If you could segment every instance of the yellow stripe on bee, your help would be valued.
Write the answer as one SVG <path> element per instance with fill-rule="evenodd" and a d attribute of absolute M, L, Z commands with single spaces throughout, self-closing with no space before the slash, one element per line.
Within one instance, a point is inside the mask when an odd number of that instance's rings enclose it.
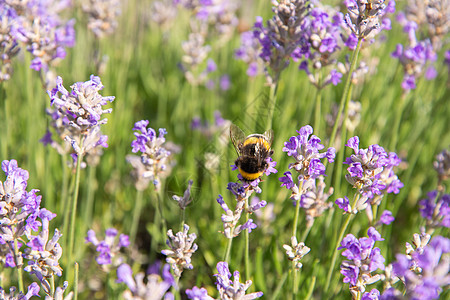
<path fill-rule="evenodd" d="M 270 149 L 270 145 L 266 139 L 262 137 L 248 137 L 243 143 L 243 147 L 247 146 L 245 145 L 260 143 L 258 144 L 262 144 L 263 147 L 268 150 Z"/>
<path fill-rule="evenodd" d="M 242 177 L 247 180 L 251 181 L 256 179 L 262 176 L 263 172 L 252 173 L 248 173 L 243 170 L 239 167 L 239 171 Z"/>

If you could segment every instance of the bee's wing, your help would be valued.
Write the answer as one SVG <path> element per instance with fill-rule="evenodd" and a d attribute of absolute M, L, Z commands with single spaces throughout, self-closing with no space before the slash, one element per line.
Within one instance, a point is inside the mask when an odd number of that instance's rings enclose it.
<path fill-rule="evenodd" d="M 264 135 L 264 136 L 267 140 L 270 146 L 272 145 L 274 134 L 272 129 L 265 131 L 263 135 Z"/>
<path fill-rule="evenodd" d="M 239 157 L 240 155 L 240 147 L 246 137 L 244 133 L 237 125 L 233 124 L 231 124 L 230 127 L 230 138 Z"/>

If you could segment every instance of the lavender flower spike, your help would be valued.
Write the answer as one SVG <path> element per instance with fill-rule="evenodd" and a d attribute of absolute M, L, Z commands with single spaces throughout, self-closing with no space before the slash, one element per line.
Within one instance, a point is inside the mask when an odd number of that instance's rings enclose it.
<path fill-rule="evenodd" d="M 113 109 L 104 109 L 103 106 L 114 100 L 114 96 L 105 97 L 101 96 L 98 92 L 104 88 L 98 76 L 91 75 L 90 80 L 85 82 L 77 82 L 71 86 L 72 90 L 69 92 L 64 88 L 62 78 L 58 76 L 56 87 L 48 92 L 51 100 L 51 105 L 55 107 L 56 111 L 50 112 L 54 120 L 61 119 L 61 124 L 62 128 L 55 128 L 59 135 L 71 144 L 77 155 L 84 155 L 97 146 L 107 147 L 106 141 L 107 137 L 99 134 L 99 130 L 98 126 L 107 123 L 107 118 L 102 119 L 103 114 L 111 113 Z"/>
<path fill-rule="evenodd" d="M 363 293 L 365 290 L 366 285 L 372 284 L 382 278 L 379 274 L 374 275 L 372 272 L 378 269 L 384 270 L 384 259 L 379 248 L 374 248 L 374 242 L 384 240 L 378 232 L 371 226 L 368 231 L 368 238 L 357 238 L 351 234 L 348 234 L 341 242 L 341 246 L 337 249 L 347 249 L 341 253 L 342 255 L 347 258 L 341 265 L 341 272 L 344 276 L 343 283 L 349 283 L 349 289 L 353 296 L 357 296 L 358 292 Z"/>
<path fill-rule="evenodd" d="M 136 139 L 131 144 L 133 154 L 134 153 L 141 152 L 140 160 L 141 164 L 137 163 L 135 158 L 128 157 L 128 159 L 136 169 L 135 174 L 144 178 L 139 186 L 144 185 L 147 180 L 152 181 L 157 191 L 161 185 L 161 180 L 169 175 L 172 167 L 172 153 L 167 146 L 165 136 L 167 133 L 166 129 L 162 128 L 159 129 L 159 136 L 153 128 L 147 128 L 149 121 L 147 120 L 142 120 L 137 122 L 136 122 L 133 128 Z"/>
<path fill-rule="evenodd" d="M 291 240 L 291 246 L 285 244 L 283 247 L 286 251 L 286 253 L 289 259 L 295 263 L 295 267 L 298 271 L 302 266 L 302 264 L 300 261 L 306 254 L 310 252 L 311 249 L 304 244 L 303 242 L 299 243 L 297 241 L 296 237 L 292 235 Z"/>
<path fill-rule="evenodd" d="M 439 227 L 443 227 L 450 228 L 450 194 L 444 194 L 442 195 L 436 191 L 432 191 L 427 194 L 427 198 L 420 201 L 419 203 L 421 216 L 426 219 L 427 227 L 435 228 Z"/>
<path fill-rule="evenodd" d="M 209 296 L 206 289 L 204 288 L 199 288 L 195 286 L 191 289 L 187 289 L 186 292 L 188 299 L 197 300 L 213 300 L 215 299 L 210 296 Z"/>
<path fill-rule="evenodd" d="M 251 286 L 252 282 L 251 280 L 247 280 L 244 284 L 240 282 L 240 275 L 238 271 L 233 272 L 234 281 L 230 279 L 232 275 L 229 270 L 227 262 L 219 262 L 217 265 L 218 274 L 215 274 L 216 278 L 216 283 L 215 283 L 220 295 L 220 299 L 232 300 L 233 299 L 249 300 L 259 298 L 264 294 L 261 292 L 257 292 L 245 295 L 247 289 Z"/>
<path fill-rule="evenodd" d="M 145 277 L 144 273 L 139 273 L 133 277 L 131 267 L 127 264 L 121 264 L 117 269 L 117 276 L 118 278 L 117 282 L 123 282 L 128 286 L 129 290 L 126 290 L 122 295 L 123 299 L 129 300 L 142 299 L 163 299 L 173 299 L 173 295 L 168 291 L 172 285 L 172 281 L 165 277 L 161 278 L 161 276 L 157 274 L 149 274 Z"/>
<path fill-rule="evenodd" d="M 24 295 L 21 291 L 17 296 L 16 293 L 16 289 L 15 287 L 11 287 L 8 295 L 2 287 L 0 287 L 0 299 L 5 300 L 28 300 L 32 298 L 34 296 L 39 296 L 40 287 L 39 286 L 36 282 L 33 282 L 29 287 L 28 285 L 27 293 Z"/>
<path fill-rule="evenodd" d="M 388 154 L 382 147 L 376 144 L 370 146 L 366 149 L 359 149 L 359 138 L 356 136 L 349 139 L 346 146 L 354 150 L 354 154 L 347 158 L 344 163 L 350 165 L 346 170 L 350 173 L 346 175 L 346 179 L 352 186 L 358 190 L 358 193 L 362 195 L 355 207 L 355 212 L 367 208 L 369 204 L 375 205 L 379 205 L 384 194 L 389 193 L 399 193 L 399 189 L 404 186 L 394 173 L 393 168 L 399 165 L 401 161 L 396 154 L 392 152 Z M 370 216 L 370 212 L 367 214 Z"/>
<path fill-rule="evenodd" d="M 416 251 L 409 256 L 399 254 L 396 256 L 397 261 L 394 265 L 394 271 L 396 275 L 403 279 L 406 289 L 405 296 L 409 299 L 437 299 L 444 288 L 450 284 L 449 267 L 450 239 L 440 236 L 435 236 L 431 242 L 420 251 Z"/>
<path fill-rule="evenodd" d="M 92 243 L 96 248 L 98 255 L 96 258 L 97 263 L 101 266 L 104 271 L 108 272 L 112 268 L 114 268 L 122 264 L 124 259 L 120 252 L 121 248 L 125 248 L 129 246 L 129 240 L 127 235 L 123 234 L 118 235 L 118 231 L 114 228 L 110 228 L 105 230 L 105 239 L 100 242 L 97 238 L 94 230 L 89 230 L 85 239 L 86 243 Z"/>
<path fill-rule="evenodd" d="M 268 83 L 271 84 L 278 81 L 279 74 L 288 66 L 291 55 L 296 51 L 303 37 L 303 30 L 302 26 L 310 8 L 307 0 L 283 0 L 281 1 L 272 1 L 274 14 L 273 18 L 267 21 L 267 27 L 263 26 L 262 18 L 258 17 L 254 25 L 254 35 L 259 41 L 262 47 L 260 56 L 271 71 L 265 70 Z"/>
<path fill-rule="evenodd" d="M 380 23 L 379 18 L 383 16 L 386 12 L 386 5 L 384 4 L 385 0 L 375 0 L 371 1 L 363 0 L 349 0 L 351 1 L 346 1 L 347 5 L 348 13 L 345 15 L 344 20 L 349 29 L 360 39 L 371 39 L 380 32 L 383 28 Z"/>
<path fill-rule="evenodd" d="M 112 34 L 117 27 L 118 23 L 117 19 L 121 13 L 121 2 L 118 0 L 101 0 L 103 1 L 95 0 L 83 0 L 82 3 L 82 10 L 89 18 L 88 24 L 88 28 L 94 33 L 96 37 L 101 38 L 108 35 Z"/>
<path fill-rule="evenodd" d="M 82 132 L 84 132 L 94 126 L 107 123 L 107 119 L 100 119 L 104 113 L 111 113 L 112 109 L 107 109 L 105 110 L 101 107 L 114 100 L 114 96 L 106 97 L 102 97 L 98 92 L 104 88 L 98 76 L 91 75 L 90 80 L 85 82 L 78 82 L 71 86 L 72 90 L 70 93 L 66 90 L 62 84 L 63 82 L 61 77 L 57 77 L 57 87 L 50 91 L 49 95 L 51 99 L 51 106 L 55 105 L 61 113 L 67 117 L 69 125 Z"/>
<path fill-rule="evenodd" d="M 298 179 L 303 180 L 314 179 L 325 174 L 325 167 L 320 160 L 326 157 L 329 162 L 333 162 L 335 157 L 335 148 L 329 147 L 326 152 L 320 153 L 318 152 L 325 148 L 320 142 L 322 141 L 317 136 L 312 135 L 313 129 L 309 124 L 301 128 L 297 131 L 298 135 L 296 136 L 292 136 L 284 145 L 283 151 L 287 153 L 287 155 L 293 157 L 297 162 L 289 164 L 289 169 L 295 169 L 299 174 Z"/>
<path fill-rule="evenodd" d="M 188 185 L 188 187 L 185 191 L 183 196 L 182 197 L 175 195 L 172 196 L 173 199 L 178 202 L 179 207 L 183 210 L 190 204 L 192 200 L 190 196 L 191 196 L 191 189 L 193 182 L 192 180 L 189 180 Z"/>
<path fill-rule="evenodd" d="M 24 258 L 29 260 L 28 265 L 23 269 L 31 274 L 35 274 L 41 282 L 45 292 L 51 295 L 51 288 L 47 279 L 54 275 L 61 276 L 62 274 L 62 269 L 59 264 L 59 260 L 62 255 L 62 248 L 58 242 L 59 238 L 63 235 L 56 228 L 53 238 L 49 241 L 49 221 L 57 215 L 53 214 L 45 209 L 40 209 L 39 216 L 42 221 L 42 229 L 39 235 L 30 237 L 30 242 L 26 244 L 29 248 L 25 248 Z"/>
<path fill-rule="evenodd" d="M 445 149 L 436 156 L 436 160 L 437 161 L 433 162 L 433 166 L 436 171 L 438 175 L 439 182 L 445 181 L 446 179 L 450 178 L 450 149 Z M 450 50 L 449 53 L 450 55 Z"/>
<path fill-rule="evenodd" d="M 195 233 L 189 234 L 188 236 L 189 226 L 185 223 L 183 232 L 178 232 L 175 236 L 172 230 L 168 230 L 167 234 L 169 238 L 166 242 L 170 249 L 162 250 L 161 253 L 167 256 L 166 260 L 171 266 L 174 272 L 175 276 L 180 277 L 182 273 L 183 269 L 193 269 L 193 265 L 191 263 L 191 256 L 198 248 L 197 244 L 193 243 L 197 236 Z"/>

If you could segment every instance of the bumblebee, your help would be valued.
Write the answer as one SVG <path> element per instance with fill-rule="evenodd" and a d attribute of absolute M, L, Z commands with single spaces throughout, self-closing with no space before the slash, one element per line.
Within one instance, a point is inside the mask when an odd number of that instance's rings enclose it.
<path fill-rule="evenodd" d="M 237 126 L 231 123 L 230 130 L 230 137 L 239 157 L 235 160 L 235 164 L 243 178 L 248 181 L 252 181 L 260 177 L 267 168 L 268 166 L 266 159 L 270 157 L 273 153 L 271 149 L 273 138 L 273 130 L 269 130 L 262 134 L 253 134 L 246 136 L 242 130 Z"/>

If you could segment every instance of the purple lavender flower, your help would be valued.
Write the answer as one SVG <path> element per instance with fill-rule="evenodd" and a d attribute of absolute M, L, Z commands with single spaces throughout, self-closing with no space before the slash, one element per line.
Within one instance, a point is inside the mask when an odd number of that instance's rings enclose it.
<path fill-rule="evenodd" d="M 380 249 L 374 246 L 375 242 L 384 240 L 378 232 L 372 227 L 370 227 L 367 233 L 369 237 L 360 238 L 358 239 L 350 233 L 341 241 L 341 245 L 337 250 L 346 249 L 342 253 L 343 256 L 347 258 L 341 265 L 341 272 L 344 276 L 344 283 L 349 283 L 349 289 L 354 297 L 359 292 L 364 292 L 367 285 L 374 283 L 382 278 L 379 274 L 372 274 L 372 272 L 378 269 L 384 270 L 384 257 L 380 254 Z"/>
<path fill-rule="evenodd" d="M 397 261 L 394 265 L 394 271 L 396 275 L 404 279 L 404 283 L 406 287 L 406 297 L 409 299 L 437 299 L 442 291 L 442 288 L 448 285 L 450 281 L 449 274 L 449 267 L 448 254 L 450 251 L 450 239 L 440 236 L 436 236 L 431 241 L 422 251 L 416 251 L 411 254 L 412 260 L 407 256 L 400 254 L 396 254 Z"/>
<path fill-rule="evenodd" d="M 112 34 L 118 26 L 117 18 L 121 15 L 121 2 L 118 0 L 101 0 L 103 1 L 95 0 L 84 0 L 81 6 L 83 11 L 88 17 L 88 28 L 94 33 L 97 38 L 101 38 L 108 35 Z"/>
<path fill-rule="evenodd" d="M 401 19 L 401 22 L 404 27 L 404 30 L 407 34 L 409 38 L 409 46 L 405 47 L 401 44 L 397 44 L 396 50 L 392 53 L 392 57 L 397 58 L 404 69 L 404 79 L 402 83 L 402 88 L 407 91 L 415 88 L 417 79 L 426 73 L 430 75 L 430 70 L 427 69 L 430 62 L 434 62 L 437 58 L 430 40 L 418 41 L 416 37 L 416 31 L 418 27 L 416 23 L 412 21 L 408 21 Z M 431 76 L 424 76 L 429 80 L 435 78 Z M 424 71 L 428 70 L 428 72 Z"/>
<path fill-rule="evenodd" d="M 292 136 L 284 145 L 283 151 L 295 159 L 296 163 L 290 163 L 288 168 L 297 171 L 298 174 L 295 180 L 290 171 L 284 173 L 285 176 L 279 178 L 283 186 L 291 190 L 291 194 L 290 199 L 294 201 L 294 206 L 298 203 L 306 211 L 307 217 L 307 226 L 312 226 L 315 218 L 319 216 L 332 205 L 326 202 L 326 201 L 333 191 L 332 188 L 324 194 L 325 186 L 323 182 L 323 177 L 325 173 L 325 166 L 321 160 L 326 157 L 329 162 L 333 162 L 335 157 L 335 148 L 328 148 L 326 152 L 318 152 L 325 147 L 320 143 L 321 141 L 317 136 L 313 135 L 313 128 L 308 125 L 301 127 L 297 132 L 299 136 Z M 316 184 L 316 179 L 320 182 Z"/>
<path fill-rule="evenodd" d="M 333 194 L 333 188 L 329 188 L 327 192 L 325 190 L 326 185 L 324 181 L 324 176 L 320 176 L 314 180 L 308 180 L 303 183 L 303 189 L 305 192 L 301 195 L 300 202 L 300 207 L 305 211 L 307 226 L 312 227 L 315 219 L 323 214 L 327 210 L 332 207 L 332 202 L 327 201 L 329 197 Z"/>
<path fill-rule="evenodd" d="M 377 289 L 373 289 L 369 292 L 365 292 L 362 296 L 361 300 L 378 300 L 380 295 L 380 293 Z"/>
<path fill-rule="evenodd" d="M 436 171 L 438 174 L 438 178 L 439 182 L 438 185 L 442 184 L 442 182 L 449 178 L 450 178 L 450 151 L 449 149 L 445 149 L 439 153 L 436 157 L 436 161 L 433 162 L 433 166 Z M 450 51 L 447 51 L 448 55 L 449 63 L 449 72 L 450 70 Z"/>
<path fill-rule="evenodd" d="M 225 74 L 221 76 L 219 80 L 219 86 L 222 91 L 228 91 L 231 87 L 232 84 L 231 83 L 230 76 L 227 74 Z"/>
<path fill-rule="evenodd" d="M 200 0 L 195 8 L 197 18 L 200 22 L 209 24 L 214 30 L 214 34 L 219 40 L 220 44 L 226 43 L 232 36 L 239 22 L 239 20 L 236 14 L 237 11 L 241 5 L 240 1 L 228 0 L 220 0 L 208 1 Z"/>
<path fill-rule="evenodd" d="M 335 157 L 335 148 L 328 148 L 326 152 L 322 153 L 318 152 L 325 147 L 320 143 L 321 141 L 316 135 L 312 135 L 313 129 L 310 125 L 306 125 L 296 132 L 299 134 L 290 138 L 289 141 L 284 143 L 283 151 L 287 153 L 287 155 L 293 157 L 297 162 L 289 164 L 289 169 L 294 169 L 299 173 L 298 180 L 303 180 L 314 179 L 321 175 L 325 175 L 325 167 L 320 160 L 326 157 L 329 162 L 333 162 Z"/>
<path fill-rule="evenodd" d="M 62 276 L 62 269 L 59 264 L 59 260 L 62 255 L 62 248 L 58 242 L 59 238 L 63 235 L 56 228 L 53 236 L 49 241 L 49 221 L 57 215 L 53 214 L 45 209 L 41 209 L 39 215 L 42 221 L 42 229 L 38 236 L 30 236 L 28 246 L 24 252 L 24 258 L 29 260 L 28 265 L 23 269 L 31 274 L 35 274 L 40 281 L 45 292 L 49 295 L 52 293 L 51 286 L 47 279 L 52 277 L 53 275 Z"/>
<path fill-rule="evenodd" d="M 28 300 L 32 298 L 30 297 L 36 296 L 40 297 L 39 296 L 40 287 L 39 286 L 36 282 L 34 282 L 27 287 L 27 292 L 28 293 L 24 294 L 20 291 L 18 295 L 16 295 L 16 291 L 17 291 L 15 287 L 11 287 L 8 294 L 5 291 L 1 286 L 0 289 L 0 299 L 9 300 Z"/>
<path fill-rule="evenodd" d="M 221 147 L 225 144 L 224 142 L 228 143 L 229 137 L 228 138 L 229 131 L 228 129 L 231 123 L 231 121 L 224 119 L 219 111 L 214 111 L 214 122 L 209 122 L 206 120 L 202 120 L 198 117 L 194 117 L 191 124 L 191 129 L 200 131 L 206 138 L 211 139 L 217 134 L 219 134 L 219 146 Z"/>
<path fill-rule="evenodd" d="M 102 267 L 104 271 L 109 272 L 112 267 L 116 267 L 123 263 L 124 259 L 120 252 L 121 248 L 125 248 L 129 246 L 128 235 L 120 234 L 117 239 L 118 232 L 115 228 L 110 228 L 105 231 L 105 240 L 98 241 L 95 231 L 91 229 L 87 233 L 85 240 L 86 243 L 91 243 L 95 246 L 98 253 L 96 260 L 98 264 Z"/>
<path fill-rule="evenodd" d="M 444 38 L 449 31 L 448 17 L 450 13 L 450 9 L 446 2 L 441 0 L 432 1 L 408 0 L 408 5 L 404 6 L 405 11 L 398 14 L 397 19 L 399 22 L 408 21 L 413 21 L 417 24 L 421 31 L 421 35 L 424 35 L 431 40 L 434 50 L 439 51 L 442 47 Z"/>
<path fill-rule="evenodd" d="M 195 286 L 191 289 L 186 289 L 186 294 L 188 298 L 188 299 L 197 300 L 212 300 L 215 298 L 213 298 L 207 294 L 207 290 L 204 288 L 199 288 Z"/>
<path fill-rule="evenodd" d="M 188 82 L 193 85 L 198 85 L 207 81 L 207 75 L 211 72 L 207 72 L 207 67 L 201 74 L 198 70 L 200 65 L 204 62 L 207 57 L 209 52 L 211 51 L 211 47 L 209 45 L 205 45 L 205 39 L 203 35 L 199 33 L 190 33 L 189 36 L 189 40 L 182 43 L 182 47 L 184 54 L 182 57 L 182 70 Z"/>
<path fill-rule="evenodd" d="M 282 182 L 281 186 L 285 186 L 288 190 L 289 189 L 293 188 L 295 184 L 294 184 L 291 172 L 289 171 L 288 171 L 284 173 L 285 176 L 279 178 L 279 181 Z"/>
<path fill-rule="evenodd" d="M 54 109 L 46 111 L 52 118 L 52 126 L 59 137 L 67 143 L 71 145 L 77 156 L 91 156 L 90 162 L 98 161 L 92 157 L 98 157 L 102 153 L 100 148 L 108 147 L 107 142 L 107 136 L 101 134 L 100 125 L 107 123 L 107 118 L 102 119 L 102 114 L 111 113 L 113 109 L 103 109 L 103 106 L 114 100 L 114 96 L 103 97 L 98 92 L 104 88 L 98 76 L 91 75 L 90 80 L 85 82 L 77 82 L 71 86 L 72 90 L 69 92 L 64 88 L 62 78 L 57 77 L 57 87 L 48 92 Z M 45 141 L 55 148 L 62 154 L 68 152 L 68 145 L 62 146 L 47 140 Z"/>
<path fill-rule="evenodd" d="M 19 54 L 20 48 L 18 42 L 12 33 L 12 29 L 16 21 L 17 16 L 15 10 L 11 7 L 3 3 L 0 7 L 0 25 L 1 23 L 0 30 L 2 33 L 0 39 L 0 83 L 4 81 L 8 81 L 13 73 L 12 59 Z"/>
<path fill-rule="evenodd" d="M 260 201 L 260 197 L 255 196 L 251 198 L 249 211 L 253 212 L 255 214 L 256 218 L 256 222 L 257 226 L 262 227 L 263 230 L 271 231 L 272 230 L 271 223 L 275 220 L 274 207 L 274 203 L 268 203 L 264 200 Z M 265 208 L 266 209 L 262 210 L 259 208 L 262 208 L 265 207 Z"/>
<path fill-rule="evenodd" d="M 252 31 L 248 31 L 241 33 L 241 46 L 235 52 L 235 58 L 244 61 L 248 66 L 246 74 L 250 77 L 254 77 L 260 73 L 262 68 L 261 64 L 262 62 L 259 58 L 258 52 L 260 47 L 259 41 L 254 35 Z"/>
<path fill-rule="evenodd" d="M 34 189 L 29 192 L 26 191 L 29 175 L 27 171 L 19 168 L 16 160 L 3 160 L 1 167 L 6 176 L 6 180 L 0 183 L 0 244 L 8 245 L 9 251 L 4 254 L 6 259 L 10 259 L 14 252 L 14 239 L 21 239 L 25 236 L 29 239 L 33 238 L 32 231 L 38 231 L 41 224 L 37 219 L 52 215 L 49 211 L 40 208 L 41 196 L 35 195 L 38 190 Z M 19 249 L 14 264 L 15 267 L 21 267 L 23 262 L 22 258 L 22 254 Z M 11 261 L 8 265 L 13 266 Z M 20 248 L 22 243 L 17 246 Z"/>
<path fill-rule="evenodd" d="M 304 35 L 300 46 L 300 50 L 295 52 L 295 58 L 299 59 L 305 57 L 300 65 L 300 69 L 306 72 L 310 81 L 316 88 L 321 89 L 331 83 L 336 86 L 340 81 L 342 74 L 333 69 L 325 79 L 319 77 L 319 73 L 310 71 L 310 66 L 315 70 L 319 70 L 336 64 L 333 54 L 340 50 L 338 44 L 341 39 L 341 28 L 343 21 L 342 13 L 335 11 L 332 17 L 320 7 L 315 7 L 310 13 L 304 21 L 302 28 Z"/>
<path fill-rule="evenodd" d="M 339 208 L 344 210 L 346 212 L 351 212 L 352 209 L 351 208 L 349 200 L 345 195 L 344 198 L 338 198 L 335 202 L 336 206 L 337 204 Z"/>
<path fill-rule="evenodd" d="M 450 228 L 450 194 L 442 194 L 437 191 L 432 191 L 427 194 L 427 198 L 420 201 L 419 203 L 421 216 L 427 220 L 427 226 L 432 227 L 430 228 L 443 227 Z"/>
<path fill-rule="evenodd" d="M 34 1 L 3 3 L 2 6 L 6 6 L 9 11 L 9 16 L 14 18 L 14 22 L 10 23 L 7 32 L 9 31 L 16 41 L 23 45 L 29 51 L 33 57 L 30 67 L 37 71 L 43 70 L 48 78 L 44 78 L 44 85 L 48 86 L 51 75 L 48 71 L 50 65 L 59 60 L 65 58 L 66 54 L 65 48 L 74 46 L 75 41 L 74 20 L 65 22 L 59 17 L 58 13 L 70 5 L 70 1 L 63 1 L 58 5 L 54 5 L 53 1 Z"/>
<path fill-rule="evenodd" d="M 173 295 L 168 291 L 174 282 L 169 278 L 161 278 L 161 276 L 157 274 L 150 274 L 145 276 L 144 273 L 139 273 L 133 277 L 132 270 L 130 266 L 126 264 L 121 264 L 117 269 L 117 282 L 123 282 L 128 286 L 129 290 L 127 290 L 121 295 L 125 299 L 164 299 L 173 299 Z M 145 282 L 143 281 L 146 276 Z"/>
<path fill-rule="evenodd" d="M 181 1 L 166 0 L 160 1 L 152 1 L 150 11 L 150 16 L 152 21 L 158 24 L 158 25 L 165 33 L 173 24 L 176 19 L 178 11 L 173 5 Z"/>
<path fill-rule="evenodd" d="M 378 0 L 369 2 L 365 0 L 349 0 L 345 1 L 348 11 L 344 18 L 345 23 L 354 35 L 355 34 L 358 39 L 363 39 L 368 40 L 374 37 L 383 29 L 389 29 L 388 23 L 380 21 L 387 12 L 392 12 L 392 5 L 388 9 L 382 0 Z M 394 0 L 389 2 L 394 2 L 394 6 L 395 4 Z"/>
<path fill-rule="evenodd" d="M 197 244 L 193 243 L 197 236 L 194 232 L 188 235 L 189 227 L 187 224 L 184 224 L 183 231 L 178 232 L 175 236 L 170 228 L 167 233 L 169 238 L 166 242 L 167 246 L 171 249 L 162 250 L 161 253 L 167 256 L 166 260 L 170 265 L 174 272 L 175 276 L 180 277 L 184 269 L 193 269 L 193 265 L 191 263 L 191 256 L 198 248 Z"/>
<path fill-rule="evenodd" d="M 400 189 L 403 185 L 393 171 L 394 167 L 399 165 L 401 161 L 396 154 L 392 152 L 388 154 L 381 146 L 375 144 L 368 147 L 368 149 L 359 149 L 359 138 L 356 136 L 349 139 L 346 146 L 354 150 L 354 154 L 347 158 L 344 163 L 350 165 L 346 170 L 350 173 L 346 175 L 346 180 L 355 187 L 362 196 L 355 205 L 355 210 L 358 211 L 368 207 L 369 203 L 373 205 L 379 205 L 384 194 L 389 193 L 398 193 Z"/>
<path fill-rule="evenodd" d="M 157 191 L 161 185 L 161 180 L 170 174 L 172 166 L 172 153 L 165 146 L 166 140 L 164 136 L 168 133 L 165 128 L 159 128 L 159 136 L 153 128 L 147 128 L 149 121 L 147 120 L 142 120 L 137 122 L 133 128 L 136 139 L 131 144 L 133 154 L 134 153 L 141 152 L 140 159 L 145 171 L 138 174 L 150 181 L 152 181 Z"/>
<path fill-rule="evenodd" d="M 17 161 L 13 160 L 9 161 L 6 160 L 2 162 L 2 169 L 7 176 L 5 181 L 0 183 L 0 229 L 0 244 L 7 246 L 7 249 L 2 248 L 6 266 L 21 268 L 23 265 L 23 259 L 27 259 L 28 263 L 24 270 L 35 275 L 40 281 L 45 292 L 49 295 L 51 294 L 51 288 L 48 279 L 53 277 L 62 275 L 62 269 L 59 264 L 59 260 L 62 254 L 62 249 L 58 242 L 61 235 L 58 229 L 56 228 L 53 236 L 49 241 L 49 223 L 56 215 L 44 208 L 40 208 L 41 200 L 41 196 L 36 195 L 37 189 L 26 192 L 27 182 L 29 176 L 28 172 L 18 167 Z M 15 242 L 18 238 L 22 242 L 16 243 L 19 249 L 15 249 Z M 30 289 L 26 297 L 31 295 Z M 32 232 L 38 232 L 37 236 Z M 19 255 L 13 255 L 14 251 Z M 21 248 L 26 245 L 24 249 Z"/>
<path fill-rule="evenodd" d="M 248 280 L 244 283 L 240 283 L 240 274 L 237 270 L 233 274 L 234 279 L 233 281 L 230 279 L 232 275 L 229 270 L 227 262 L 219 262 L 216 267 L 218 271 L 218 273 L 214 275 L 216 278 L 216 287 L 219 292 L 221 299 L 236 299 L 239 297 L 243 299 L 255 299 L 260 297 L 264 294 L 261 292 L 257 292 L 245 295 L 247 289 L 251 286 L 252 282 L 251 280 Z"/>
<path fill-rule="evenodd" d="M 381 224 L 388 225 L 390 225 L 395 219 L 392 214 L 393 213 L 388 210 L 385 210 L 381 215 L 378 222 Z"/>
<path fill-rule="evenodd" d="M 267 27 L 264 27 L 262 18 L 258 16 L 254 26 L 253 34 L 259 41 L 262 48 L 259 55 L 263 60 L 267 66 L 265 70 L 268 83 L 271 84 L 277 82 L 282 71 L 288 66 L 291 56 L 295 56 L 295 52 L 299 51 L 298 47 L 303 38 L 303 30 L 302 26 L 310 8 L 308 1 L 302 0 L 287 0 L 273 3 L 273 9 L 274 14 L 273 18 L 267 21 Z"/>
<path fill-rule="evenodd" d="M 246 229 L 250 232 L 258 226 L 250 219 L 245 223 L 241 225 L 238 225 L 241 216 L 244 211 L 245 199 L 251 195 L 246 196 L 244 188 L 244 196 L 240 195 L 236 195 L 237 199 L 236 207 L 234 211 L 228 208 L 221 195 L 219 195 L 217 201 L 224 211 L 221 218 L 224 226 L 224 234 L 227 238 L 231 238 L 235 237 L 240 234 L 241 231 Z M 244 213 L 253 213 L 266 206 L 267 202 L 263 200 L 253 204 Z M 240 185 L 236 183 L 229 183 L 232 184 Z"/>

